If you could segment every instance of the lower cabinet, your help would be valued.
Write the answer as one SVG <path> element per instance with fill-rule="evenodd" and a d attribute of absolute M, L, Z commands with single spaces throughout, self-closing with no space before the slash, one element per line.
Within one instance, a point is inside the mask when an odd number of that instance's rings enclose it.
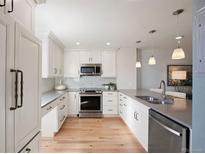
<path fill-rule="evenodd" d="M 20 152 L 21 153 L 39 153 L 40 149 L 39 150 L 40 144 L 40 133 L 38 134 L 24 147 Z"/>
<path fill-rule="evenodd" d="M 103 114 L 106 115 L 118 115 L 118 93 L 116 92 L 103 92 Z"/>
<path fill-rule="evenodd" d="M 59 130 L 63 124 L 68 114 L 68 103 L 67 99 L 68 99 L 67 93 L 65 94 L 53 102 L 48 105 L 48 108 L 47 106 L 42 109 L 42 114 L 46 114 L 42 117 L 41 125 L 42 123 L 42 136 L 45 137 L 53 137 Z M 48 113 L 45 113 L 46 112 Z"/>
<path fill-rule="evenodd" d="M 144 148 L 147 152 L 148 150 L 148 131 L 149 113 L 149 107 L 146 106 L 136 101 L 121 93 L 119 95 L 119 115 L 128 126 L 133 133 Z"/>
<path fill-rule="evenodd" d="M 75 115 L 79 114 L 79 109 L 78 111 L 79 107 L 79 93 L 77 92 L 69 92 L 68 95 L 68 115 L 71 116 L 77 116 Z"/>

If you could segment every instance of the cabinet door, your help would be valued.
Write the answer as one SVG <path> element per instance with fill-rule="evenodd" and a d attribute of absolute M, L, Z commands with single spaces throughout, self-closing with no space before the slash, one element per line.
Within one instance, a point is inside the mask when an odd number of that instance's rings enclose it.
<path fill-rule="evenodd" d="M 60 48 L 59 49 L 59 76 L 62 77 L 64 73 L 64 50 Z"/>
<path fill-rule="evenodd" d="M 95 64 L 100 64 L 101 62 L 101 52 L 97 50 L 94 50 L 90 52 L 90 63 Z"/>
<path fill-rule="evenodd" d="M 91 53 L 88 51 L 80 51 L 79 54 L 79 60 L 80 64 L 87 64 L 91 63 Z"/>
<path fill-rule="evenodd" d="M 27 31 L 22 27 L 16 23 L 16 27 L 15 58 L 15 69 L 21 70 L 23 73 L 23 85 L 20 84 L 23 91 L 23 97 L 20 97 L 22 93 L 19 91 L 18 105 L 22 105 L 23 106 L 18 108 L 14 111 L 15 113 L 14 127 L 15 129 L 15 151 L 18 152 L 33 136 L 39 132 L 40 128 L 40 90 L 41 68 L 41 44 L 39 40 Z"/>
<path fill-rule="evenodd" d="M 78 93 L 74 92 L 69 92 L 68 101 L 68 111 L 69 115 L 77 115 L 78 113 Z"/>
<path fill-rule="evenodd" d="M 25 148 L 24 146 L 24 149 L 19 153 L 39 153 L 40 151 L 39 146 L 40 148 L 40 134 L 36 135 L 38 136 L 35 136 L 34 140 L 33 138 L 32 141 L 30 141 L 28 145 L 27 144 Z"/>
<path fill-rule="evenodd" d="M 148 150 L 148 131 L 149 115 L 148 110 L 146 111 L 139 110 L 138 118 L 139 124 L 139 129 L 138 138 L 140 142 L 147 152 Z"/>
<path fill-rule="evenodd" d="M 5 127 L 6 129 L 6 113 L 5 109 L 7 108 L 6 103 L 6 97 L 8 102 L 12 96 L 11 97 L 11 93 L 6 93 L 6 85 L 7 85 L 9 90 L 11 87 L 11 85 L 7 83 L 7 79 L 11 79 L 10 76 L 6 78 L 7 68 L 7 64 L 6 62 L 10 60 L 8 59 L 7 61 L 7 56 L 11 55 L 11 50 L 12 52 L 14 48 L 12 40 L 14 38 L 13 33 L 14 27 L 14 23 L 10 20 L 4 16 L 0 15 L 0 73 L 1 71 L 0 76 L 0 123 L 1 121 L 0 128 L 0 153 L 4 153 L 6 152 L 5 150 L 6 132 Z M 11 63 L 11 66 L 13 66 L 13 63 Z M 13 59 L 13 57 L 10 58 Z"/>
<path fill-rule="evenodd" d="M 5 7 L 0 7 L 0 15 L 3 15 L 4 13 L 4 11 Z M 3 5 L 4 4 L 4 0 L 0 0 L 0 4 Z"/>
<path fill-rule="evenodd" d="M 34 15 L 35 11 L 34 13 L 35 5 L 36 5 L 34 1 L 35 0 L 13 0 L 14 4 L 13 12 L 12 13 L 8 13 L 9 9 L 10 11 L 12 7 L 11 6 L 11 0 L 7 0 L 6 11 L 6 13 L 12 16 L 13 17 L 19 22 L 28 30 L 34 32 Z"/>
<path fill-rule="evenodd" d="M 204 41 L 205 37 L 205 10 L 201 11 L 200 11 L 196 17 L 196 24 L 194 28 L 196 29 L 195 39 L 196 38 L 194 41 L 195 41 L 195 47 L 197 52 L 196 56 L 197 55 L 195 59 L 196 63 L 195 67 L 196 69 L 195 71 L 200 74 L 204 76 L 205 74 L 205 45 Z"/>
<path fill-rule="evenodd" d="M 103 51 L 102 54 L 102 73 L 103 71 L 102 77 L 116 77 L 116 53 L 113 51 Z"/>
<path fill-rule="evenodd" d="M 50 77 L 54 77 L 57 73 L 57 68 L 56 70 L 54 62 L 55 56 L 55 45 L 53 40 L 49 38 L 48 41 L 48 57 L 45 57 L 48 63 L 47 68 L 48 66 L 47 70 L 48 68 L 48 75 L 46 76 Z M 45 60 L 44 58 L 43 60 Z"/>
<path fill-rule="evenodd" d="M 64 55 L 64 68 L 65 66 L 64 73 L 64 77 L 71 78 L 78 78 L 79 76 L 79 53 L 77 52 L 65 52 Z"/>

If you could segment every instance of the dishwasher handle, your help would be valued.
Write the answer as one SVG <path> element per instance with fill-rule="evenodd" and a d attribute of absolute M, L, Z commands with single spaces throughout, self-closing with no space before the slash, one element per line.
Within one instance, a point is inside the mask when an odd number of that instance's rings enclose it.
<path fill-rule="evenodd" d="M 171 133 L 175 135 L 180 137 L 181 135 L 182 137 L 182 133 L 179 132 L 169 127 L 158 121 L 158 120 L 151 116 L 149 116 L 150 118 L 162 127 Z"/>

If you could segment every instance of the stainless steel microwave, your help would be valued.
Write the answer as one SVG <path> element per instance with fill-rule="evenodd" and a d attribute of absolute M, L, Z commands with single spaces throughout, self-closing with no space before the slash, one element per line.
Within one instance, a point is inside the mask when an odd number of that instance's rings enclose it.
<path fill-rule="evenodd" d="M 102 65 L 100 64 L 81 64 L 80 67 L 80 76 L 101 76 L 102 72 Z"/>

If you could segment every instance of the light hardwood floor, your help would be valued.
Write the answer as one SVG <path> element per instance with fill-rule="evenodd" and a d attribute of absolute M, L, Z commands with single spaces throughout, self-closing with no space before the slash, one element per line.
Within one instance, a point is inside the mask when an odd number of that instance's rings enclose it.
<path fill-rule="evenodd" d="M 65 153 L 63 152 L 70 153 L 108 153 L 108 152 L 113 153 L 140 153 L 145 152 L 144 150 L 132 133 L 131 133 L 129 129 L 120 118 L 104 118 L 100 119 L 90 118 L 68 118 L 59 132 L 54 138 L 42 138 L 41 147 L 41 152 L 52 153 L 58 152 L 59 153 Z"/>

